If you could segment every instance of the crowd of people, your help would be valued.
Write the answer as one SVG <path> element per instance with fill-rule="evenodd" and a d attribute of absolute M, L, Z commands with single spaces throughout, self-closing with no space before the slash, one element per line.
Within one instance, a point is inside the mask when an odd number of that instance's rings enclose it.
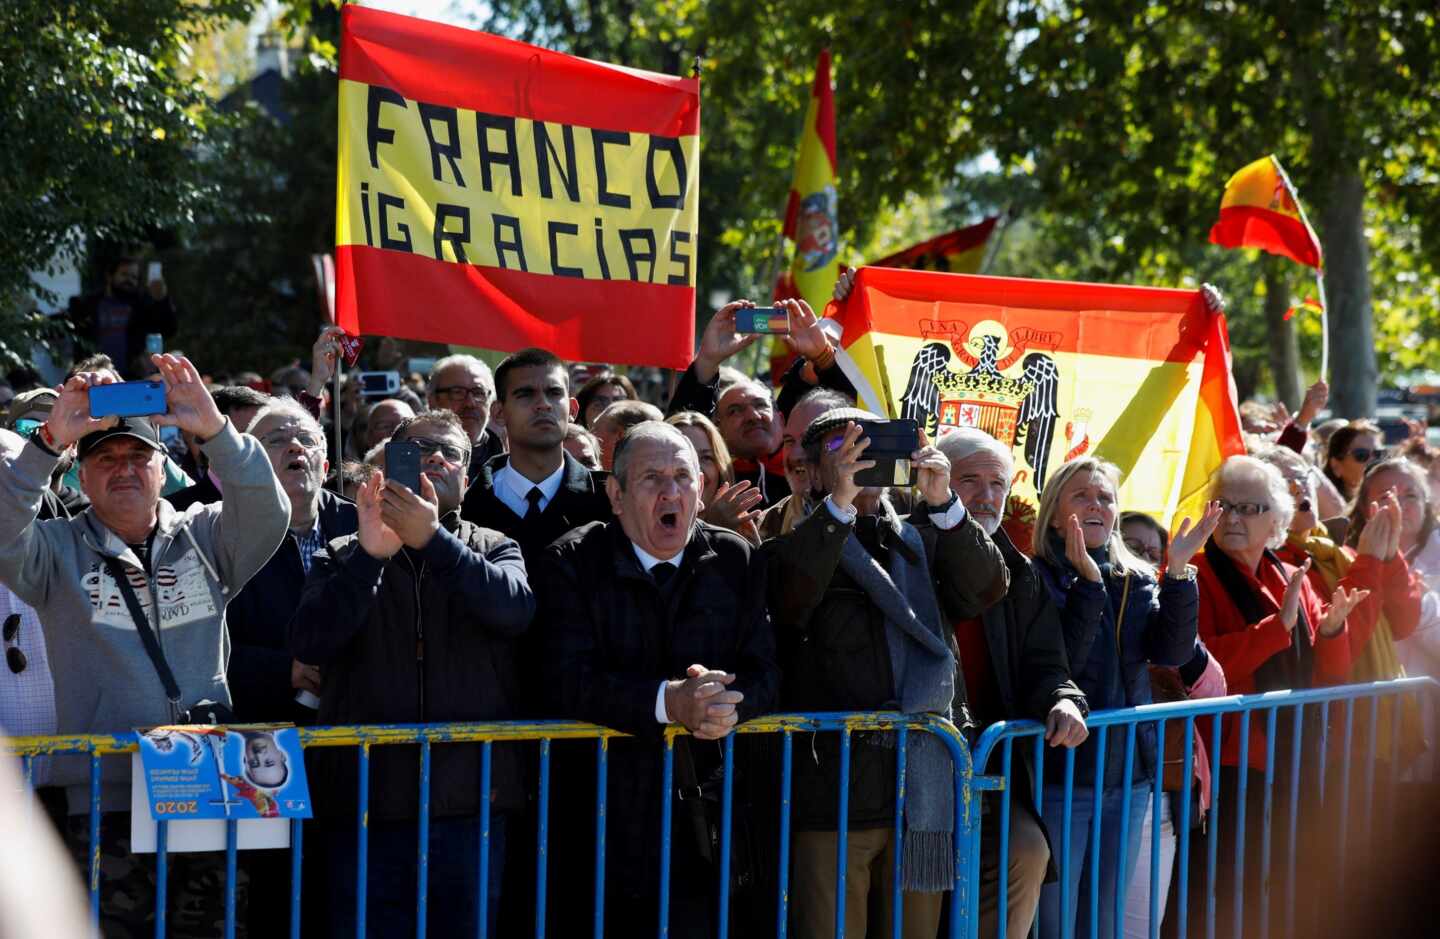
<path fill-rule="evenodd" d="M 1224 462 L 1202 514 L 1173 531 L 1120 503 L 1120 471 L 1092 456 L 1055 466 L 1044 486 L 1029 543 L 1015 543 L 1002 525 L 1016 468 L 1011 449 L 978 429 L 956 428 L 910 454 L 916 485 L 901 491 L 856 483 L 870 466 L 859 407 L 824 324 L 803 301 L 784 301 L 795 359 L 776 389 L 727 365 L 758 337 L 735 332 L 736 301 L 717 311 L 667 402 L 646 402 L 623 374 L 574 368 L 541 348 L 516 351 L 492 370 L 471 355 L 441 357 L 423 378 L 367 399 L 355 383 L 329 401 L 342 335 L 323 330 L 309 370 L 286 368 L 263 393 L 244 381 L 216 386 L 182 355 L 159 352 L 126 367 L 104 353 L 77 362 L 59 388 L 18 388 L 0 435 L 0 602 L 8 669 L 0 674 L 0 724 L 9 734 L 112 733 L 176 722 L 367 724 L 560 718 L 600 723 L 630 735 L 607 744 L 606 935 L 643 935 L 657 923 L 660 804 L 675 798 L 669 901 L 671 935 L 711 936 L 717 912 L 713 790 L 723 764 L 718 742 L 749 718 L 774 712 L 899 710 L 945 716 L 970 735 L 997 721 L 1036 719 L 1057 753 L 1038 774 L 1025 747 L 1006 819 L 996 792 L 983 796 L 979 935 L 996 935 L 1004 879 L 1008 937 L 1082 934 L 1094 913 L 1102 936 L 1147 935 L 1152 901 L 1173 926 L 1177 831 L 1218 824 L 1223 844 L 1215 883 L 1206 883 L 1205 838 L 1191 837 L 1189 916 L 1203 915 L 1205 895 L 1253 891 L 1269 843 L 1263 777 L 1269 759 L 1292 760 L 1306 715 L 1277 727 L 1225 718 L 1215 761 L 1209 734 L 1141 723 L 1133 746 L 1097 747 L 1086 726 L 1090 710 L 1440 673 L 1440 533 L 1432 490 L 1440 455 L 1420 439 L 1389 450 L 1367 420 L 1315 426 L 1328 390 L 1317 382 L 1294 419 L 1246 409 L 1251 453 Z M 796 739 L 791 810 L 791 923 L 800 937 L 835 936 L 837 852 L 844 843 L 844 935 L 888 928 L 897 865 L 906 938 L 936 938 L 955 873 L 949 755 L 929 734 L 910 734 L 897 838 L 895 734 L 864 730 Z M 493 934 L 515 934 L 534 914 L 535 750 L 496 744 L 485 792 L 477 745 L 436 745 L 428 795 L 430 934 L 471 931 L 484 893 Z M 353 751 L 323 748 L 306 754 L 315 809 L 304 853 L 306 934 L 353 935 L 358 889 L 368 892 L 368 928 L 380 936 L 414 934 L 418 813 L 417 746 L 376 746 L 368 760 L 368 882 L 355 882 L 359 764 Z M 589 929 L 594 879 L 594 748 L 557 742 L 551 784 L 549 921 L 556 936 Z M 738 741 L 733 879 L 736 922 L 772 929 L 777 752 L 759 737 Z M 129 759 L 105 758 L 100 786 L 103 924 L 107 935 L 149 935 L 154 919 L 154 859 L 129 851 Z M 222 915 L 223 857 L 172 856 L 172 935 L 215 935 Z M 89 760 L 58 758 L 35 765 L 36 780 L 76 860 L 88 859 Z M 1429 779 L 1433 715 L 1413 705 L 1382 709 L 1376 759 L 1384 778 Z M 242 859 L 244 921 L 251 933 L 287 928 L 290 858 L 258 850 Z M 149 417 L 92 418 L 88 392 L 123 375 L 162 380 L 167 410 Z M 386 475 L 387 443 L 419 448 L 418 489 Z M 659 739 L 672 722 L 691 732 L 676 741 L 676 791 L 661 791 Z M 1156 899 L 1140 853 L 1157 826 L 1165 849 Z M 1168 796 L 1152 818 L 1151 785 L 1160 776 L 1168 794 L 1192 791 L 1190 818 Z M 487 883 L 480 883 L 480 805 L 489 802 Z M 1308 788 L 1299 795 L 1301 822 L 1333 808 Z M 1212 762 L 1219 770 L 1219 818 L 1206 820 Z M 1248 904 L 1246 935 L 1268 934 L 1260 904 Z M 844 820 L 838 798 L 841 758 L 851 767 Z M 1191 780 L 1178 767 L 1186 745 L 1195 747 Z M 1323 855 L 1309 830 L 1287 834 Z"/>

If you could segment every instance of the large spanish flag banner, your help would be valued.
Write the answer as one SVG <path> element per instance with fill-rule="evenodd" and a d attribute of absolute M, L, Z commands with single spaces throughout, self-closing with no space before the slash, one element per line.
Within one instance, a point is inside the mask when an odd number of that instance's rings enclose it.
<path fill-rule="evenodd" d="M 838 171 L 834 104 L 829 51 L 823 49 L 818 59 L 798 151 L 796 165 L 783 225 L 783 236 L 795 245 L 792 263 L 776 285 L 775 298 L 804 298 L 814 310 L 822 310 L 831 296 L 838 273 Z"/>
<path fill-rule="evenodd" d="M 981 272 L 987 246 L 999 220 L 998 217 L 990 217 L 977 224 L 949 232 L 872 262 L 873 266 L 974 274 Z"/>
<path fill-rule="evenodd" d="M 1322 249 L 1318 238 L 1306 217 L 1287 174 L 1275 156 L 1271 155 L 1255 161 L 1233 174 L 1227 182 L 1218 218 L 1208 235 L 1212 243 L 1229 248 L 1258 248 L 1314 268 L 1322 267 Z"/>
<path fill-rule="evenodd" d="M 567 359 L 684 367 L 692 357 L 699 186 L 699 82 L 575 58 L 504 38 L 347 4 L 342 11 L 336 249 L 338 322 L 349 331 L 508 350 L 536 345 Z"/>
<path fill-rule="evenodd" d="M 1010 508 L 1012 533 L 1031 521 L 1047 476 L 1066 459 L 1094 454 L 1118 464 L 1124 476 L 1120 506 L 1149 513 L 1168 525 L 1187 514 L 1197 519 L 1211 474 L 1228 455 L 1244 453 L 1224 316 L 1208 309 L 1199 291 L 1074 283 L 861 267 L 850 297 L 830 310 L 843 327 L 841 364 L 857 386 L 864 406 L 888 416 L 917 419 L 933 438 L 961 425 L 981 428 L 1014 449 L 1016 469 Z"/>

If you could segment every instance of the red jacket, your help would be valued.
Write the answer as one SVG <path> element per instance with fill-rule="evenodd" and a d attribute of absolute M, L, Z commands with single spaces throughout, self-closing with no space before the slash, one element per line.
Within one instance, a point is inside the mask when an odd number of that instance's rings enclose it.
<path fill-rule="evenodd" d="M 1204 645 L 1223 667 L 1231 695 L 1256 693 L 1255 672 L 1271 658 L 1289 648 L 1292 636 L 1280 620 L 1279 610 L 1288 581 L 1297 568 L 1265 559 L 1260 563 L 1259 578 L 1242 568 L 1241 573 L 1255 590 L 1265 615 L 1256 623 L 1247 623 L 1207 560 L 1208 547 L 1196 557 L 1200 601 L 1199 634 Z M 1310 632 L 1314 661 L 1310 686 L 1338 685 L 1346 682 L 1351 660 L 1347 627 L 1328 639 L 1317 634 L 1327 607 L 1308 580 L 1302 583 L 1300 603 Z M 1227 715 L 1222 722 L 1221 765 L 1240 766 L 1238 715 Z M 1248 765 L 1254 770 L 1264 771 L 1266 743 L 1263 719 L 1250 718 Z"/>
<path fill-rule="evenodd" d="M 1357 555 L 1353 548 L 1338 546 L 1333 549 L 1344 554 L 1345 562 L 1337 565 L 1317 556 L 1306 578 L 1327 606 L 1337 586 L 1344 586 L 1347 590 L 1362 589 L 1370 591 L 1370 596 L 1351 612 L 1346 622 L 1352 661 L 1358 661 L 1372 637 L 1382 614 L 1395 640 L 1406 638 L 1417 628 L 1426 587 L 1419 575 L 1412 574 L 1402 553 L 1385 562 L 1371 555 Z M 1275 552 L 1288 565 L 1300 566 L 1309 555 L 1291 541 Z"/>

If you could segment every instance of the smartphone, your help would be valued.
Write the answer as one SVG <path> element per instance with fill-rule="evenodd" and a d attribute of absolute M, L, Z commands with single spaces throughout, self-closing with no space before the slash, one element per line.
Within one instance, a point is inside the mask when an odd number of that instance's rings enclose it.
<path fill-rule="evenodd" d="M 366 398 L 383 397 L 394 394 L 399 391 L 401 384 L 399 372 L 394 371 L 359 372 L 361 395 Z"/>
<path fill-rule="evenodd" d="M 919 426 L 916 420 L 862 420 L 857 422 L 861 429 L 860 439 L 869 438 L 869 444 L 860 457 L 866 460 L 875 460 L 876 466 L 855 474 L 855 484 L 862 486 L 887 487 L 906 487 L 914 484 L 914 470 L 910 458 L 919 447 Z"/>
<path fill-rule="evenodd" d="M 742 334 L 787 335 L 790 331 L 787 313 L 782 309 L 774 307 L 758 307 L 737 310 L 735 315 L 736 321 L 735 332 Z"/>
<path fill-rule="evenodd" d="M 144 416 L 167 413 L 167 407 L 164 382 L 159 381 L 134 381 L 130 382 L 95 385 L 88 388 L 90 414 L 92 418 L 101 418 L 112 415 L 121 417 Z"/>
<path fill-rule="evenodd" d="M 385 479 L 397 481 L 405 486 L 418 495 L 421 490 L 419 479 L 421 471 L 421 452 L 419 446 L 411 440 L 387 442 L 385 450 Z"/>
<path fill-rule="evenodd" d="M 147 356 L 153 355 L 162 354 L 164 350 L 164 342 L 163 335 L 159 333 L 148 333 L 145 338 L 145 351 Z"/>
<path fill-rule="evenodd" d="M 147 272 L 146 281 L 147 285 L 155 281 L 162 279 L 162 264 L 158 261 L 150 261 L 147 266 Z"/>

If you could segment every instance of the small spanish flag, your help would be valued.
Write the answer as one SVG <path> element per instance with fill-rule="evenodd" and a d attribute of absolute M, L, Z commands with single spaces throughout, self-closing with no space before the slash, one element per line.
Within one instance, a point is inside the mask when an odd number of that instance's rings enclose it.
<path fill-rule="evenodd" d="M 1219 218 L 1210 231 L 1210 242 L 1228 248 L 1246 247 L 1258 248 L 1314 268 L 1322 268 L 1322 252 L 1319 240 L 1306 217 L 1288 177 L 1275 156 L 1271 155 L 1247 165 L 1228 179 L 1221 204 Z"/>
<path fill-rule="evenodd" d="M 815 311 L 823 310 L 831 296 L 838 273 L 838 220 L 836 130 L 829 50 L 822 50 L 818 60 L 810 99 L 800 140 L 795 173 L 787 205 L 783 233 L 795 246 L 794 260 L 775 287 L 775 299 L 803 297 Z"/>
<path fill-rule="evenodd" d="M 1319 300 L 1312 297 L 1306 297 L 1299 305 L 1288 308 L 1282 319 L 1287 321 L 1294 317 L 1298 312 L 1305 311 L 1323 314 L 1324 310 Z"/>
<path fill-rule="evenodd" d="M 988 217 L 980 223 L 944 234 L 871 263 L 872 266 L 973 274 L 981 273 L 987 244 L 998 222 L 999 217 Z"/>

